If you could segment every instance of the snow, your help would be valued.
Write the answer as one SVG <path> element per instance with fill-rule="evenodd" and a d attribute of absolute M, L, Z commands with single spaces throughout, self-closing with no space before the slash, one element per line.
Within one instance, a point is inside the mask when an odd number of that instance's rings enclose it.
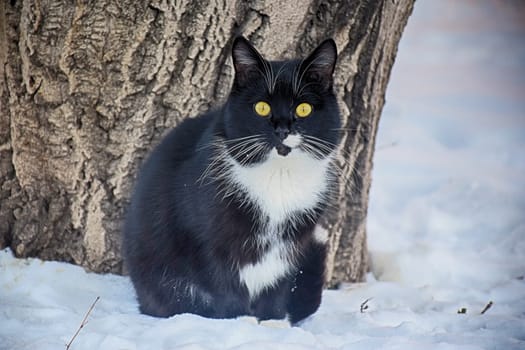
<path fill-rule="evenodd" d="M 0 251 L 0 349 L 64 349 L 95 299 L 100 297 L 70 349 L 454 349 L 525 349 L 525 144 L 525 35 L 524 6 L 518 1 L 481 1 L 475 2 L 443 1 L 418 1 L 404 36 L 393 72 L 378 136 L 368 221 L 369 245 L 372 267 L 365 284 L 345 285 L 338 291 L 325 291 L 322 305 L 317 313 L 297 327 L 279 327 L 255 324 L 252 319 L 214 320 L 192 315 L 180 315 L 167 319 L 156 319 L 139 313 L 130 281 L 126 277 L 88 273 L 79 267 L 63 263 L 14 258 L 8 250 Z M 480 313 L 490 300 L 494 304 L 484 313 Z M 461 308 L 467 309 L 465 314 L 456 313 Z"/>

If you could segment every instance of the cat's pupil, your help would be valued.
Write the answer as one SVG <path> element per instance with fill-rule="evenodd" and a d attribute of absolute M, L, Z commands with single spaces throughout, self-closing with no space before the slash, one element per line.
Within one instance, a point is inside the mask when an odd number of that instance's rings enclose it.
<path fill-rule="evenodd" d="M 263 101 L 260 101 L 256 103 L 254 107 L 256 113 L 260 116 L 265 117 L 269 115 L 271 110 L 271 108 L 269 104 L 267 102 Z"/>

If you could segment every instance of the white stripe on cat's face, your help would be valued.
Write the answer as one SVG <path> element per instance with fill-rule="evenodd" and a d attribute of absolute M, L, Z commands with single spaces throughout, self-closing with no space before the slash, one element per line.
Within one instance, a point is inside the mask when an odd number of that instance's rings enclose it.
<path fill-rule="evenodd" d="M 301 136 L 297 134 L 292 134 L 290 135 L 289 135 L 281 142 L 285 145 L 291 148 L 295 148 L 299 146 L 301 144 L 302 140 Z"/>

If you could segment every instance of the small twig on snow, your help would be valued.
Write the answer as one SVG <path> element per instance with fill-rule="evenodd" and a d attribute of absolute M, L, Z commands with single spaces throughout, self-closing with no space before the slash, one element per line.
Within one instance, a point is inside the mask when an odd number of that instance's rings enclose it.
<path fill-rule="evenodd" d="M 484 314 L 488 309 L 490 309 L 493 304 L 492 300 L 491 302 L 490 300 L 488 303 L 481 312 L 480 314 Z"/>
<path fill-rule="evenodd" d="M 370 307 L 366 304 L 373 298 L 369 298 L 365 300 L 360 306 L 360 312 L 363 313 L 365 313 L 363 312 L 369 308 Z"/>
<path fill-rule="evenodd" d="M 94 307 L 100 298 L 100 296 L 97 296 L 97 297 L 88 310 L 83 319 L 79 327 L 76 332 L 73 336 L 69 342 L 66 346 L 66 350 L 69 350 L 72 343 L 79 333 L 82 328 L 87 324 L 87 319 Z"/>
<path fill-rule="evenodd" d="M 392 148 L 398 146 L 399 142 L 397 141 L 393 141 L 386 144 L 380 145 L 379 144 L 376 148 L 377 151 L 381 151 L 385 149 Z"/>

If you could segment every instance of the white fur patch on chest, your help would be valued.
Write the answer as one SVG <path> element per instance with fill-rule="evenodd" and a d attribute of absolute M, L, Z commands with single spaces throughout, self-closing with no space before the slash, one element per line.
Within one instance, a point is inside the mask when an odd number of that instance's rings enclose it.
<path fill-rule="evenodd" d="M 285 157 L 278 155 L 274 148 L 265 161 L 259 164 L 251 166 L 242 166 L 231 159 L 231 168 L 230 179 L 246 193 L 250 201 L 258 206 L 262 217 L 260 222 L 265 224 L 259 233 L 261 240 L 271 244 L 269 250 L 254 264 L 248 264 L 241 267 L 239 273 L 240 281 L 246 285 L 251 298 L 256 297 L 262 290 L 273 285 L 281 278 L 290 272 L 294 265 L 295 256 L 293 244 L 283 241 L 279 227 L 288 220 L 293 220 L 295 214 L 313 209 L 323 198 L 328 186 L 330 158 L 319 160 L 296 148 Z"/>
<path fill-rule="evenodd" d="M 249 292 L 250 297 L 253 299 L 264 289 L 273 285 L 281 278 L 287 274 L 293 266 L 290 248 L 279 239 L 262 257 L 256 264 L 248 264 L 242 267 L 239 272 L 240 281 L 245 284 Z"/>
<path fill-rule="evenodd" d="M 266 160 L 259 164 L 251 166 L 242 166 L 232 159 L 230 178 L 247 193 L 249 200 L 258 206 L 264 216 L 268 217 L 270 226 L 275 226 L 292 217 L 295 212 L 305 211 L 314 208 L 321 200 L 328 186 L 328 170 L 330 158 L 319 160 L 298 149 L 293 150 L 285 157 L 278 155 L 274 148 Z"/>

